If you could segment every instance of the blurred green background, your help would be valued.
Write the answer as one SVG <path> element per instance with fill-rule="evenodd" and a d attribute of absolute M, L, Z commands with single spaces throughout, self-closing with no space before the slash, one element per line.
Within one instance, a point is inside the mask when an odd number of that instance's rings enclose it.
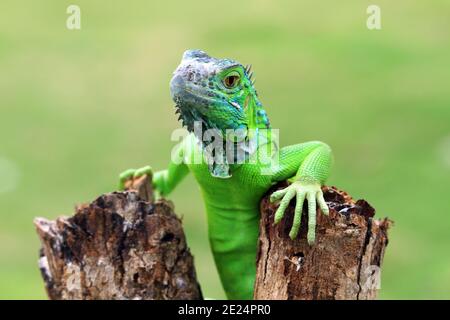
<path fill-rule="evenodd" d="M 37 263 L 39 243 L 32 222 L 34 216 L 54 217 L 72 213 L 75 203 L 90 201 L 100 194 L 116 189 L 118 173 L 125 169 L 150 164 L 156 169 L 164 169 L 174 143 L 169 140 L 172 130 L 178 127 L 168 88 L 169 80 L 185 49 L 200 48 L 214 56 L 234 58 L 245 64 L 252 64 L 257 78 L 257 88 L 274 127 L 280 129 L 281 145 L 319 139 L 330 144 L 334 149 L 336 164 L 329 184 L 344 188 L 355 197 L 364 197 L 376 208 L 378 217 L 388 216 L 395 221 L 383 266 L 380 298 L 450 298 L 450 201 L 447 190 L 450 179 L 450 2 L 442 0 L 430 1 L 320 1 L 163 1 L 17 1 L 1 0 L 0 5 L 0 298 L 46 298 Z M 182 216 L 204 294 L 215 299 L 224 297 L 210 254 L 203 206 L 194 180 L 190 177 L 170 196 Z M 371 3 L 381 6 L 382 30 L 370 32 L 366 27 L 366 9 Z M 70 31 L 66 27 L 66 8 L 71 3 L 81 7 L 81 30 Z"/>

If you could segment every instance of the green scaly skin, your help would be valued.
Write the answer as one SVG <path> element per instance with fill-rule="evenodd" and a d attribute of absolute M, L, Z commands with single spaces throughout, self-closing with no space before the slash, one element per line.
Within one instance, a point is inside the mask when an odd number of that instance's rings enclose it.
<path fill-rule="evenodd" d="M 190 171 L 200 186 L 206 208 L 210 243 L 218 271 L 225 291 L 229 299 L 252 299 L 256 270 L 256 259 L 260 201 L 265 192 L 276 183 L 289 179 L 293 182 L 285 189 L 272 193 L 270 201 L 279 201 L 274 223 L 278 223 L 283 218 L 284 212 L 292 199 L 296 198 L 296 204 L 293 225 L 289 235 L 293 239 L 298 236 L 304 200 L 308 202 L 308 227 L 307 240 L 311 246 L 315 241 L 316 215 L 316 205 L 320 208 L 323 214 L 328 214 L 328 209 L 322 194 L 321 187 L 329 175 L 332 162 L 332 153 L 329 146 L 319 140 L 288 146 L 278 150 L 267 116 L 259 100 L 251 78 L 250 68 L 245 68 L 237 62 L 229 59 L 216 59 L 199 50 L 189 50 L 184 53 L 180 66 L 176 70 L 171 81 L 171 93 L 184 126 L 191 132 L 178 147 L 168 169 L 154 173 L 154 187 L 163 196 L 167 196 Z M 204 144 L 199 143 L 198 133 L 194 133 L 194 121 L 200 121 L 206 129 L 212 128 L 224 133 L 226 129 L 267 129 L 263 135 L 267 141 L 258 143 L 257 150 L 267 146 L 270 154 L 278 152 L 278 161 L 262 174 L 262 169 L 267 167 L 267 163 L 260 160 L 251 163 L 223 165 L 209 165 L 204 161 L 198 164 L 194 163 L 193 159 L 204 159 L 208 156 Z M 146 167 L 136 170 L 130 169 L 120 175 L 121 188 L 125 180 L 132 176 L 139 176 L 151 172 L 151 167 Z M 249 152 L 249 158 L 256 157 L 254 152 Z"/>

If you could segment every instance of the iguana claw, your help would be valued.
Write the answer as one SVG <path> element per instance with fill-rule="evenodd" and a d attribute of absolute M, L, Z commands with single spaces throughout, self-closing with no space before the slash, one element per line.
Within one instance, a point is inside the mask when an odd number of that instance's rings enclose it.
<path fill-rule="evenodd" d="M 280 222 L 284 215 L 286 209 L 293 198 L 296 197 L 296 203 L 292 227 L 289 234 L 290 238 L 294 239 L 297 237 L 300 227 L 303 205 L 305 198 L 308 202 L 308 228 L 307 239 L 309 244 L 312 245 L 315 243 L 316 215 L 316 205 L 318 204 L 323 214 L 328 215 L 329 211 L 328 207 L 324 199 L 320 184 L 307 181 L 296 181 L 284 189 L 274 192 L 270 197 L 270 201 L 274 202 L 281 199 L 279 206 L 275 214 L 274 224 Z"/>
<path fill-rule="evenodd" d="M 119 190 L 124 190 L 125 188 L 125 182 L 131 178 L 137 178 L 146 174 L 150 175 L 154 172 L 150 166 L 146 166 L 138 169 L 129 169 L 123 172 L 119 175 Z"/>

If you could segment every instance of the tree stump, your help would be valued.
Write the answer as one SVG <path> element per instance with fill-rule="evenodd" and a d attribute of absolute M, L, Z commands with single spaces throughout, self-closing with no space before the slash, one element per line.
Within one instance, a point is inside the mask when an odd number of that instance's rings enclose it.
<path fill-rule="evenodd" d="M 49 299 L 202 299 L 201 289 L 197 281 L 192 256 L 189 251 L 180 220 L 175 214 L 171 202 L 165 200 L 153 201 L 151 178 L 147 176 L 126 182 L 127 191 L 104 194 L 91 203 L 78 206 L 74 216 L 50 221 L 43 218 L 35 218 L 35 225 L 42 244 L 39 263 Z M 269 202 L 269 194 L 287 184 L 281 184 L 271 189 L 261 202 L 260 233 L 257 260 L 257 270 L 254 295 L 255 299 L 375 299 L 379 288 L 381 265 L 388 240 L 387 231 L 392 222 L 388 219 L 378 220 L 372 219 L 376 211 L 364 200 L 355 201 L 348 194 L 333 187 L 323 187 L 324 196 L 330 208 L 330 216 L 323 216 L 319 210 L 317 220 L 316 243 L 313 247 L 306 242 L 307 216 L 303 215 L 299 237 L 293 241 L 288 236 L 292 223 L 294 203 L 287 209 L 285 218 L 277 225 L 273 227 L 273 219 L 277 206 Z"/>
<path fill-rule="evenodd" d="M 307 227 L 307 216 L 303 214 L 299 236 L 293 242 L 288 235 L 291 227 L 295 202 L 286 211 L 285 219 L 273 227 L 274 216 L 277 206 L 269 202 L 270 193 L 287 185 L 279 185 L 273 189 L 262 199 L 259 244 L 257 259 L 257 271 L 254 299 L 279 299 L 283 300 L 310 299 L 351 299 L 356 300 L 375 299 L 379 288 L 381 266 L 386 246 L 388 242 L 387 231 L 391 223 L 389 219 L 378 220 L 372 219 L 376 211 L 364 200 L 355 201 L 347 194 L 333 187 L 323 187 L 324 197 L 331 210 L 328 217 L 317 211 L 316 245 L 309 246 L 306 239 Z M 307 210 L 305 205 L 303 212 Z"/>
<path fill-rule="evenodd" d="M 78 206 L 74 216 L 68 218 L 62 217 L 52 222 L 43 218 L 36 218 L 34 222 L 42 245 L 39 264 L 49 298 L 56 299 L 202 299 L 200 287 L 197 281 L 192 256 L 187 245 L 180 219 L 175 215 L 172 204 L 165 200 L 153 201 L 153 194 L 149 177 L 144 177 L 136 181 L 129 181 L 127 185 L 131 190 L 106 194 L 101 196 L 89 204 Z"/>

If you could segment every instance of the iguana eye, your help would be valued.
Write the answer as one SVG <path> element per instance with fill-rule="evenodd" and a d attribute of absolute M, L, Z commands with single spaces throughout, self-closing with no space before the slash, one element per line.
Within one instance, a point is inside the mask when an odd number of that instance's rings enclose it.
<path fill-rule="evenodd" d="M 226 88 L 230 89 L 234 88 L 238 86 L 240 81 L 240 76 L 238 72 L 232 72 L 226 76 L 223 80 L 223 84 L 224 84 Z"/>

